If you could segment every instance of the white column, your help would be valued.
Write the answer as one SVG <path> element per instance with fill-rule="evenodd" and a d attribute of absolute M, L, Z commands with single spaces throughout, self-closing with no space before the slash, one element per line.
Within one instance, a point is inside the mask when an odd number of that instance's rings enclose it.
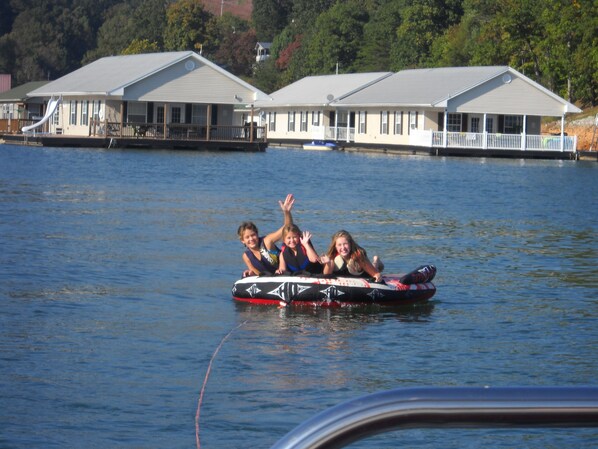
<path fill-rule="evenodd" d="M 445 108 L 443 120 L 443 147 L 446 148 L 448 144 L 447 134 L 448 118 L 448 112 L 446 108 Z"/>
<path fill-rule="evenodd" d="M 561 135 L 560 150 L 563 151 L 564 151 L 564 130 L 565 120 L 565 116 L 564 113 L 561 117 Z"/>
<path fill-rule="evenodd" d="M 526 122 L 527 117 L 525 114 L 523 117 L 523 124 L 522 137 L 521 148 L 524 152 L 526 149 Z"/>
<path fill-rule="evenodd" d="M 482 143 L 483 149 L 487 149 L 488 147 L 488 142 L 487 144 L 488 139 L 487 124 L 487 113 L 484 113 L 483 116 L 483 141 Z"/>
<path fill-rule="evenodd" d="M 347 135 L 346 138 L 346 142 L 350 142 L 350 134 L 349 136 L 350 130 L 350 111 L 348 111 L 347 116 L 347 124 L 346 131 Z"/>

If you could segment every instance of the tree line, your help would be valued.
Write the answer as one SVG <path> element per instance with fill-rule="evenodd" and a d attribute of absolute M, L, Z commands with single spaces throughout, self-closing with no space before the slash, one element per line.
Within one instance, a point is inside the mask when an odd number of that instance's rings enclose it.
<path fill-rule="evenodd" d="M 252 21 L 247 21 L 227 13 L 217 17 L 207 11 L 200 0 L 12 0 L 0 2 L 0 73 L 12 73 L 15 85 L 32 80 L 55 79 L 102 56 L 162 51 L 193 50 L 268 93 L 308 75 L 381 71 L 397 71 L 409 68 L 486 65 L 509 65 L 563 97 L 583 107 L 596 105 L 598 97 L 598 3 L 594 0 L 376 0 L 253 0 Z M 271 59 L 256 65 L 254 49 L 257 41 L 272 42 Z"/>

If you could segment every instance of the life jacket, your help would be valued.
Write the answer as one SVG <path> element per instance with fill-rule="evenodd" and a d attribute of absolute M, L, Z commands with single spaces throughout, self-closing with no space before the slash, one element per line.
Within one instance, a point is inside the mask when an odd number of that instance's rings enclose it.
<path fill-rule="evenodd" d="M 334 259 L 334 271 L 337 275 L 364 276 L 364 271 L 359 264 L 352 260 L 350 260 L 348 264 L 339 254 Z"/>
<path fill-rule="evenodd" d="M 301 271 L 306 271 L 313 274 L 318 274 L 322 273 L 322 266 L 318 263 L 314 263 L 310 261 L 305 248 L 301 243 L 298 246 L 297 254 L 294 254 L 292 250 L 285 245 L 282 246 L 281 253 L 286 265 L 287 271 L 293 273 Z"/>
<path fill-rule="evenodd" d="M 278 268 L 280 250 L 275 244 L 272 250 L 267 249 L 264 244 L 263 238 L 259 238 L 259 250 L 261 257 L 259 260 L 249 248 L 245 252 L 251 263 L 261 274 L 273 274 Z"/>

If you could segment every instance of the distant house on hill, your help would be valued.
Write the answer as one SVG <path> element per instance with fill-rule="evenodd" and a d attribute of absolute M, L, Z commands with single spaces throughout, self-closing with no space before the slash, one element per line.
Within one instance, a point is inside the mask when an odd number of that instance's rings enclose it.
<path fill-rule="evenodd" d="M 392 149 L 422 147 L 433 151 L 462 150 L 506 151 L 545 150 L 574 151 L 576 144 L 575 136 L 540 136 L 541 117 L 561 117 L 581 110 L 510 67 L 502 66 L 485 67 L 464 67 L 406 70 L 397 73 L 333 75 L 307 77 L 271 94 L 271 99 L 257 102 L 267 120 L 269 142 L 299 144 L 313 140 L 332 140 L 347 146 Z"/>
<path fill-rule="evenodd" d="M 251 106 L 257 100 L 267 98 L 266 94 L 194 52 L 193 51 L 159 53 L 105 57 L 30 92 L 30 96 L 47 98 L 61 98 L 61 103 L 51 119 L 47 132 L 69 136 L 90 136 L 97 135 L 121 137 L 144 137 L 192 139 L 219 138 L 227 141 L 247 136 L 243 125 L 250 120 Z M 246 111 L 246 117 L 236 112 L 240 108 Z"/>
<path fill-rule="evenodd" d="M 255 45 L 256 57 L 256 62 L 262 62 L 266 60 L 270 57 L 270 50 L 272 43 L 268 42 L 257 42 L 256 47 Z"/>

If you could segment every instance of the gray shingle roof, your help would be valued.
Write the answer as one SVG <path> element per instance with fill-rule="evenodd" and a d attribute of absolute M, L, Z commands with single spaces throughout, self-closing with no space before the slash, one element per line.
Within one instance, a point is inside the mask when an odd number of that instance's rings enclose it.
<path fill-rule="evenodd" d="M 348 95 L 373 83 L 391 75 L 393 72 L 375 72 L 373 73 L 341 74 L 337 75 L 310 76 L 302 79 L 271 94 L 270 93 L 271 100 L 256 102 L 256 106 L 270 107 L 283 106 L 321 106 Z"/>
<path fill-rule="evenodd" d="M 510 69 L 506 66 L 487 66 L 485 67 L 458 67 L 403 70 L 385 79 L 344 99 L 339 99 L 336 104 L 356 106 L 361 105 L 398 105 L 421 106 L 433 106 L 449 98 L 464 92 Z"/>
<path fill-rule="evenodd" d="M 95 61 L 48 84 L 29 93 L 38 96 L 67 95 L 121 95 L 124 88 L 177 63 L 186 59 L 191 58 L 215 70 L 224 76 L 229 78 L 249 89 L 256 92 L 261 96 L 266 96 L 262 92 L 203 57 L 191 51 L 154 53 L 105 57 Z"/>
<path fill-rule="evenodd" d="M 13 103 L 18 102 L 25 101 L 28 97 L 27 93 L 40 87 L 48 83 L 50 81 L 33 81 L 31 82 L 25 83 L 10 90 L 5 92 L 0 93 L 0 102 L 7 103 Z"/>

